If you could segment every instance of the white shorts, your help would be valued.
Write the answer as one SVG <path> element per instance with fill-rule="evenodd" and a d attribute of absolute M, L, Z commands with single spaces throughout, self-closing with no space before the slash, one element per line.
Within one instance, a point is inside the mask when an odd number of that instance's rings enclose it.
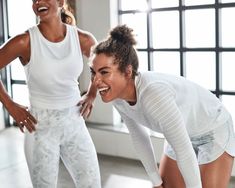
<path fill-rule="evenodd" d="M 225 152 L 229 154 L 234 157 L 235 155 L 235 137 L 232 119 L 229 119 L 224 125 L 220 126 L 215 129 L 198 136 L 190 137 L 191 142 L 196 155 L 198 160 L 198 164 L 200 165 L 209 163 L 215 160 Z M 176 160 L 176 156 L 174 151 L 172 147 L 167 143 L 164 149 L 164 153 L 171 158 L 175 160 Z"/>

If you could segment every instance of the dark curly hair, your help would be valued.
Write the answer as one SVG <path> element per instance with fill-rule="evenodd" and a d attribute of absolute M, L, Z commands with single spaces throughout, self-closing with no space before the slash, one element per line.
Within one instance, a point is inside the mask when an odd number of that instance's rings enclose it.
<path fill-rule="evenodd" d="M 133 34 L 133 29 L 130 28 L 125 25 L 118 25 L 110 31 L 109 35 L 107 39 L 101 42 L 94 48 L 93 53 L 98 55 L 99 54 L 103 53 L 108 56 L 113 56 L 114 58 L 114 63 L 119 65 L 119 70 L 124 73 L 126 71 L 126 67 L 131 64 L 133 73 L 132 74 L 132 78 L 134 78 L 137 74 L 139 63 L 139 62 L 136 50 L 133 45 L 136 45 L 136 41 Z"/>

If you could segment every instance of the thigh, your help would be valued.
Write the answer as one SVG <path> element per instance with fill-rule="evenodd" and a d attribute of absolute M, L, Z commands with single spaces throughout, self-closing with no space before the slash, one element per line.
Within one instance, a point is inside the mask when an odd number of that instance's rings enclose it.
<path fill-rule="evenodd" d="M 24 145 L 24 151 L 27 164 L 29 171 L 30 177 L 32 174 L 32 168 L 33 152 L 33 147 L 34 133 L 29 133 L 28 130 L 25 134 Z"/>
<path fill-rule="evenodd" d="M 61 158 L 72 177 L 77 187 L 88 188 L 100 188 L 100 176 L 97 155 L 94 145 L 85 124 L 83 119 L 79 119 L 74 120 L 72 124 L 67 127 L 65 137 L 63 142 L 61 146 Z"/>
<path fill-rule="evenodd" d="M 182 176 L 180 172 L 176 161 L 170 158 L 166 155 L 164 155 L 161 160 L 159 170 L 161 176 L 163 181 L 163 187 L 166 188 L 185 188 L 185 184 Z"/>
<path fill-rule="evenodd" d="M 200 165 L 201 176 L 203 188 L 227 188 L 228 186 L 231 175 L 234 158 L 225 152 L 224 152 L 221 156 L 214 161 L 207 164 Z"/>
<path fill-rule="evenodd" d="M 75 188 L 74 180 L 72 178 L 69 172 L 68 173 L 68 169 L 65 166 L 62 160 L 60 160 L 59 167 L 58 180 L 57 184 L 57 188 Z"/>
<path fill-rule="evenodd" d="M 33 187 L 38 188 L 55 188 L 57 183 L 57 179 L 59 166 L 60 150 L 58 141 L 56 137 L 54 137 L 54 132 L 56 131 L 50 130 L 44 130 L 38 131 L 38 130 L 34 133 L 33 138 L 30 139 L 32 148 L 28 151 L 31 151 L 32 156 L 29 156 L 31 169 L 30 170 L 31 174 L 31 178 L 33 185 Z"/>

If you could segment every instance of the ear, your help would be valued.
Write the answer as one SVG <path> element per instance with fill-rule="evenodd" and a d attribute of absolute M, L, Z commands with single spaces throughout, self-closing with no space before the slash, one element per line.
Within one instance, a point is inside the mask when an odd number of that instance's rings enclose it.
<path fill-rule="evenodd" d="M 57 0 L 60 2 L 58 2 L 60 7 L 63 7 L 65 3 L 65 0 Z"/>
<path fill-rule="evenodd" d="M 126 68 L 126 72 L 125 70 L 126 75 L 128 78 L 132 78 L 132 71 L 133 73 L 132 65 L 128 65 Z"/>

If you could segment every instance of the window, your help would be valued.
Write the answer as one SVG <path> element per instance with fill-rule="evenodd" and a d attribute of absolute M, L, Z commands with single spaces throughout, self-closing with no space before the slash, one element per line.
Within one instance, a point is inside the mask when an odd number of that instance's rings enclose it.
<path fill-rule="evenodd" d="M 235 78 L 234 74 L 235 66 L 235 26 L 232 21 L 235 16 L 235 0 L 187 0 L 183 1 L 179 0 L 140 0 L 136 1 L 132 0 L 118 0 L 118 12 L 120 24 L 126 24 L 134 29 L 137 36 L 137 40 L 138 44 L 137 48 L 140 59 L 140 70 L 150 70 L 184 76 L 188 79 L 198 83 L 208 89 L 221 99 L 224 104 L 231 113 L 235 121 L 235 87 L 234 82 Z"/>
<path fill-rule="evenodd" d="M 36 18 L 34 13 L 32 9 L 32 1 L 24 0 L 17 1 L 13 0 L 9 0 L 7 1 L 8 13 L 8 17 L 9 37 L 11 37 L 24 32 L 30 27 L 36 24 Z M 29 102 L 28 101 L 28 92 L 27 87 L 25 84 L 25 77 L 24 70 L 22 65 L 18 59 L 15 59 L 11 64 L 9 71 L 9 73 L 11 81 L 11 91 L 10 91 L 14 101 L 15 101 L 23 105 L 24 105 L 28 106 Z M 10 119 L 10 124 L 12 124 L 14 120 Z M 24 7 L 23 11 L 19 7 Z"/>
<path fill-rule="evenodd" d="M 7 6 L 6 5 L 6 1 L 0 1 L 0 45 L 2 45 L 7 39 L 7 23 L 6 10 Z M 0 130 L 4 129 L 4 128 L 9 126 L 10 125 L 5 122 L 8 122 L 9 118 L 8 112 L 6 110 L 0 102 Z M 7 68 L 0 70 L 0 78 L 2 82 L 6 88 L 8 87 L 7 70 Z"/>

